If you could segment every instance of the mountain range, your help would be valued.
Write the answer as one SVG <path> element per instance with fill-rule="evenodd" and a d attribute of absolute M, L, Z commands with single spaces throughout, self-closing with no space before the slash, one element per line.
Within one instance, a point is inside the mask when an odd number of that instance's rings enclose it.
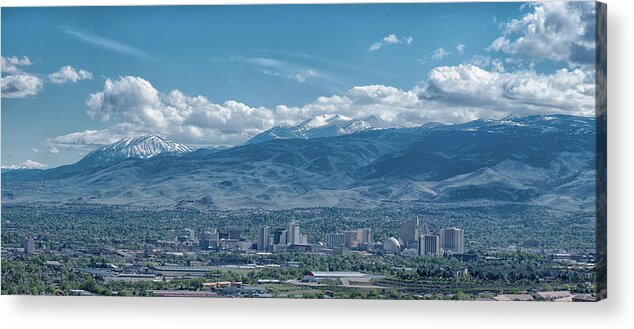
<path fill-rule="evenodd" d="M 154 135 L 127 139 L 92 152 L 77 163 L 45 170 L 9 170 L 2 173 L 2 202 L 82 202 L 114 204 L 211 207 L 221 209 L 254 208 L 287 208 L 329 206 L 354 208 L 417 202 L 463 202 L 477 200 L 515 202 L 570 209 L 593 209 L 595 201 L 595 119 L 562 115 L 510 117 L 499 120 L 481 119 L 461 124 L 428 124 L 418 127 L 396 127 L 377 118 L 352 119 L 336 115 L 315 117 L 296 126 L 273 128 L 236 147 L 194 150 Z"/>
<path fill-rule="evenodd" d="M 295 126 L 277 126 L 257 135 L 249 140 L 246 144 L 254 144 L 276 139 L 294 139 L 298 138 L 302 139 L 319 138 L 347 135 L 367 130 L 372 130 L 399 127 L 375 116 L 371 116 L 359 119 L 355 119 L 337 114 L 321 114 L 313 117 Z"/>

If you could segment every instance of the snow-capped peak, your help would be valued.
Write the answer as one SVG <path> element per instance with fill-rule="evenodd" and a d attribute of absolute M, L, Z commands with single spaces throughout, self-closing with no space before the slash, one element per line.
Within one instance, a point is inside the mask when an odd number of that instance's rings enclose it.
<path fill-rule="evenodd" d="M 184 154 L 192 151 L 187 146 L 166 140 L 157 135 L 144 135 L 146 136 L 132 137 L 127 137 L 116 143 L 103 147 L 99 150 L 103 152 L 111 152 L 123 155 L 128 158 L 132 157 L 137 158 L 145 159 L 153 157 L 157 155 L 166 153 L 173 154 Z"/>
<path fill-rule="evenodd" d="M 320 114 L 322 115 L 317 115 L 303 122 L 298 126 L 307 129 L 313 129 L 328 126 L 336 125 L 352 121 L 353 119 L 349 117 L 337 114 Z"/>
<path fill-rule="evenodd" d="M 383 120 L 373 115 L 363 118 L 356 119 L 338 114 L 320 114 L 302 122 L 295 126 L 276 126 L 252 138 L 246 144 L 253 144 L 276 139 L 305 139 L 327 137 L 346 135 L 372 129 L 377 129 L 394 128 L 399 126 Z"/>
<path fill-rule="evenodd" d="M 83 160 L 94 162 L 110 162 L 117 161 L 129 158 L 133 158 L 148 159 L 158 155 L 182 155 L 191 152 L 191 149 L 185 145 L 166 140 L 157 135 L 146 135 L 135 137 L 127 137 L 113 144 L 102 147 L 88 154 Z"/>

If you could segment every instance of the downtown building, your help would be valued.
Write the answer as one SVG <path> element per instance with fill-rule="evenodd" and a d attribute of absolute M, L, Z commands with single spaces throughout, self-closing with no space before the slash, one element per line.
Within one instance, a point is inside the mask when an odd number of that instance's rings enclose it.
<path fill-rule="evenodd" d="M 419 236 L 418 241 L 417 252 L 419 256 L 432 256 L 441 255 L 442 251 L 440 245 L 440 236 L 438 235 L 427 234 Z"/>
<path fill-rule="evenodd" d="M 260 228 L 258 235 L 257 248 L 260 250 L 269 250 L 273 252 L 287 251 L 292 246 L 308 246 L 308 241 L 307 236 L 301 233 L 299 224 L 293 220 L 287 224 L 286 230 L 285 228 L 279 228 L 272 231 L 268 226 Z M 262 240 L 264 235 L 268 235 L 268 240 L 267 247 L 263 249 L 260 249 L 260 245 L 267 243 Z"/>
<path fill-rule="evenodd" d="M 193 229 L 189 228 L 186 228 L 181 230 L 177 238 L 178 241 L 181 242 L 194 241 L 195 239 L 195 233 Z"/>
<path fill-rule="evenodd" d="M 199 246 L 203 250 L 211 248 L 218 248 L 220 243 L 220 232 L 215 228 L 203 230 L 200 235 L 198 240 Z"/>
<path fill-rule="evenodd" d="M 286 245 L 287 243 L 287 230 L 282 228 L 278 228 L 280 229 L 276 229 L 273 233 L 273 244 L 276 245 Z"/>
<path fill-rule="evenodd" d="M 423 224 L 418 217 L 413 219 L 406 222 L 401 226 L 399 236 L 403 242 L 406 247 L 414 249 L 421 235 L 426 235 L 430 233 L 428 229 L 427 225 Z"/>
<path fill-rule="evenodd" d="M 263 250 L 261 251 L 267 250 L 271 240 L 271 231 L 269 226 L 265 225 L 261 227 L 258 231 L 257 250 Z"/>
<path fill-rule="evenodd" d="M 33 237 L 27 237 L 29 238 L 25 239 L 24 246 L 24 252 L 28 254 L 32 254 L 35 253 L 36 249 L 35 244 Z"/>
<path fill-rule="evenodd" d="M 287 244 L 291 245 L 296 244 L 301 244 L 300 242 L 301 238 L 300 227 L 298 223 L 294 221 L 292 221 L 288 223 L 287 228 Z"/>
<path fill-rule="evenodd" d="M 443 251 L 454 254 L 464 254 L 464 230 L 456 227 L 451 228 L 441 229 L 439 233 L 440 239 L 440 247 Z"/>
<path fill-rule="evenodd" d="M 307 236 L 301 233 L 299 224 L 295 221 L 288 222 L 287 231 L 287 235 L 286 239 L 287 245 L 301 245 L 303 246 L 308 245 L 308 241 Z"/>
<path fill-rule="evenodd" d="M 328 233 L 330 234 L 326 234 L 326 246 L 329 248 L 342 247 L 346 245 L 346 236 L 345 234 L 335 233 Z"/>

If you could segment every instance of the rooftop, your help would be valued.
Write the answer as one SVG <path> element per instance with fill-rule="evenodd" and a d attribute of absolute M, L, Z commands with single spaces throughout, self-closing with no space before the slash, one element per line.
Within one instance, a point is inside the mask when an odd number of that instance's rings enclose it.
<path fill-rule="evenodd" d="M 358 272 L 346 272 L 326 271 L 311 271 L 307 273 L 308 276 L 321 277 L 363 277 L 367 275 L 367 274 L 362 273 Z"/>
<path fill-rule="evenodd" d="M 216 268 L 207 266 L 197 267 L 175 266 L 153 266 L 152 269 L 159 271 L 175 271 L 182 272 L 180 271 L 191 272 L 206 272 L 214 270 Z"/>
<path fill-rule="evenodd" d="M 498 301 L 533 301 L 534 299 L 532 295 L 528 294 L 502 294 L 492 298 Z"/>

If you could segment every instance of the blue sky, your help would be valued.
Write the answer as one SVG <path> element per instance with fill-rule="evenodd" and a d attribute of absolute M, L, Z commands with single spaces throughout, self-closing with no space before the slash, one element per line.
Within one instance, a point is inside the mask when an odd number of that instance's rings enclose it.
<path fill-rule="evenodd" d="M 2 8 L 2 164 L 32 167 L 55 166 L 76 161 L 92 149 L 130 135 L 153 133 L 190 145 L 237 145 L 258 133 L 279 124 L 295 124 L 321 113 L 338 113 L 355 118 L 373 114 L 406 127 L 431 121 L 460 122 L 480 117 L 500 118 L 509 114 L 564 113 L 593 116 L 593 26 L 591 5 L 524 5 L 520 3 L 263 6 L 117 7 Z M 538 32 L 531 32 L 531 24 L 538 26 Z"/>

